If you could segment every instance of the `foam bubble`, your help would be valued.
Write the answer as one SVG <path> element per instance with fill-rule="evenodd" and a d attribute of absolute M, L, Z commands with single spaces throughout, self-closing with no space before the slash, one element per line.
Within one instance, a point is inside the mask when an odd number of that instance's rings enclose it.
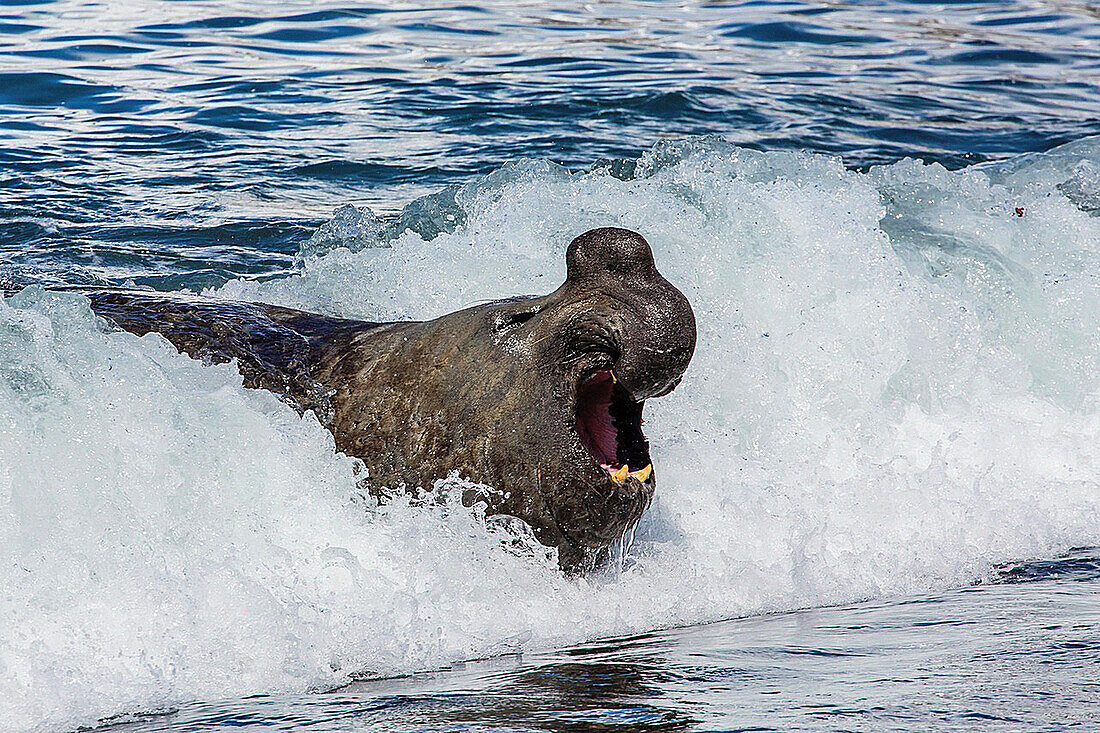
<path fill-rule="evenodd" d="M 908 160 L 860 174 L 822 156 L 746 151 L 714 139 L 660 144 L 637 162 L 631 181 L 537 162 L 518 163 L 436 200 L 428 229 L 406 230 L 383 248 L 336 249 L 306 262 L 300 275 L 275 281 L 230 283 L 219 293 L 370 319 L 429 318 L 481 300 L 552 290 L 564 276 L 563 250 L 573 236 L 593 226 L 620 225 L 642 232 L 654 246 L 659 267 L 692 301 L 700 323 L 697 356 L 680 389 L 648 407 L 647 424 L 659 477 L 658 498 L 640 527 L 627 567 L 619 576 L 566 580 L 530 538 L 457 505 L 444 485 L 438 502 L 403 499 L 381 508 L 357 498 L 355 462 L 335 454 L 327 431 L 265 393 L 245 390 L 231 366 L 205 366 L 176 354 L 163 339 L 104 332 L 77 297 L 31 292 L 0 305 L 0 537 L 13 552 L 0 577 L 0 695 L 10 729 L 63 726 L 177 701 L 338 684 L 354 671 L 405 672 L 467 658 L 747 614 L 943 588 L 980 579 L 994 562 L 1100 543 L 1100 412 L 1097 407 L 1100 218 L 1091 215 L 1088 168 L 1100 160 L 1096 139 L 1010 166 L 958 171 Z"/>

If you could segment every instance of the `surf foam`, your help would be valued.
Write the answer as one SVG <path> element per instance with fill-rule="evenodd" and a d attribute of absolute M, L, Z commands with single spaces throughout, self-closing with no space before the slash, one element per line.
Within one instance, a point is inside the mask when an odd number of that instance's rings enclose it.
<path fill-rule="evenodd" d="M 433 200 L 432 226 L 392 231 L 387 247 L 343 248 L 328 240 L 294 277 L 264 283 L 230 282 L 219 294 L 372 319 L 429 318 L 478 301 L 552 290 L 564 276 L 563 250 L 573 236 L 594 226 L 621 225 L 650 239 L 661 271 L 691 299 L 699 320 L 699 351 L 680 389 L 649 407 L 647 424 L 659 477 L 658 500 L 644 519 L 623 574 L 568 581 L 530 538 L 457 505 L 444 485 L 438 501 L 403 500 L 378 508 L 358 496 L 356 462 L 334 453 L 331 436 L 310 416 L 300 417 L 269 394 L 245 390 L 231 365 L 205 366 L 179 355 L 161 337 L 106 332 L 78 296 L 29 291 L 0 305 L 0 543 L 11 551 L 0 572 L 0 716 L 8 730 L 59 729 L 175 702 L 329 686 L 360 672 L 405 673 L 462 659 L 755 613 L 933 590 L 979 580 L 996 561 L 1048 555 L 1071 546 L 1100 544 L 1100 364 L 1100 221 L 1093 206 L 1100 141 L 1093 139 L 1044 155 L 955 172 L 909 160 L 858 174 L 829 157 L 747 151 L 710 139 L 662 143 L 636 161 L 630 181 L 601 170 L 575 174 L 545 162 L 520 162 Z"/>

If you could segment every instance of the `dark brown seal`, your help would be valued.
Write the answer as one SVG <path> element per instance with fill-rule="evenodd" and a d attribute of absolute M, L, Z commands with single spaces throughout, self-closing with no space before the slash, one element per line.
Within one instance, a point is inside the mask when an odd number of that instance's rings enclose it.
<path fill-rule="evenodd" d="M 138 335 L 157 330 L 189 356 L 217 361 L 236 359 L 247 386 L 272 390 L 302 410 L 312 409 L 333 432 L 338 449 L 364 460 L 374 489 L 426 486 L 452 472 L 499 491 L 466 499 L 487 501 L 489 513 L 514 515 L 528 522 L 541 542 L 558 548 L 560 565 L 567 570 L 583 570 L 638 520 L 652 498 L 656 481 L 641 424 L 644 400 L 668 393 L 678 384 L 694 352 L 696 323 L 687 299 L 657 272 L 649 245 L 642 236 L 624 229 L 602 228 L 578 236 L 567 249 L 567 280 L 550 295 L 509 300 L 469 308 L 426 322 L 371 323 L 327 317 L 269 305 L 130 291 L 88 292 L 95 312 Z"/>

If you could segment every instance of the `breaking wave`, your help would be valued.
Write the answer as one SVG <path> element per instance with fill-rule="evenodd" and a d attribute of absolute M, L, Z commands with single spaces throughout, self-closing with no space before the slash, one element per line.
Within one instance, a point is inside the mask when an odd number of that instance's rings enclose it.
<path fill-rule="evenodd" d="M 641 232 L 652 242 L 660 270 L 692 300 L 700 324 L 697 357 L 678 391 L 650 404 L 647 424 L 661 485 L 621 573 L 568 580 L 522 529 L 461 507 L 446 481 L 432 495 L 376 506 L 359 494 L 357 462 L 335 453 L 330 433 L 265 392 L 246 390 L 232 365 L 206 366 L 178 354 L 163 338 L 108 331 L 79 296 L 28 289 L 0 304 L 0 546 L 11 549 L 0 569 L 0 730 L 57 729 L 188 700 L 331 687 L 358 675 L 406 673 L 459 660 L 769 611 L 833 604 L 954 586 L 984 578 L 997 563 L 1100 542 L 1100 139 L 1092 138 L 1043 154 L 957 171 L 909 160 L 856 173 L 829 156 L 743 150 L 713 138 L 661 143 L 641 157 L 578 173 L 541 161 L 513 163 L 476 182 L 419 200 L 391 220 L 346 208 L 304 248 L 299 275 L 266 282 L 231 281 L 218 294 L 371 319 L 430 318 L 476 302 L 554 289 L 564 277 L 563 250 L 573 236 L 593 226 L 620 225 Z"/>

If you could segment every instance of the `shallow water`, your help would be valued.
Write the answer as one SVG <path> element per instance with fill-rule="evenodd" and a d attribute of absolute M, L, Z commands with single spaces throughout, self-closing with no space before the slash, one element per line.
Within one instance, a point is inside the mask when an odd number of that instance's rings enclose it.
<path fill-rule="evenodd" d="M 357 683 L 328 694 L 304 696 L 259 696 L 242 700 L 188 705 L 135 724 L 110 728 L 118 733 L 201 730 L 422 731 L 428 730 L 605 731 L 990 730 L 1056 731 L 1100 726 L 1100 558 L 1094 550 L 1080 550 L 1057 560 L 1001 568 L 991 582 L 929 596 L 769 615 L 603 641 L 546 654 L 468 662 L 435 673 Z"/>
<path fill-rule="evenodd" d="M 202 366 L 158 339 L 110 331 L 78 295 L 27 288 L 0 305 L 0 730 L 67 730 L 145 711 L 179 708 L 142 726 L 190 728 L 202 721 L 291 729 L 623 726 L 806 729 L 1049 729 L 1096 722 L 1096 552 L 1070 549 L 1100 546 L 1100 136 L 1097 14 L 1089 4 L 994 3 L 595 3 L 585 9 L 521 2 L 438 8 L 286 4 L 29 2 L 0 8 L 0 286 L 123 282 L 199 290 L 366 319 L 427 318 L 484 300 L 552 290 L 563 278 L 565 244 L 586 228 L 617 223 L 648 237 L 662 272 L 690 297 L 700 322 L 699 351 L 681 388 L 646 408 L 660 488 L 618 573 L 568 580 L 524 529 L 459 506 L 455 481 L 433 487 L 435 501 L 374 505 L 358 496 L 357 469 L 316 420 L 242 384 L 232 365 Z M 1035 560 L 1007 577 L 998 566 Z"/>

